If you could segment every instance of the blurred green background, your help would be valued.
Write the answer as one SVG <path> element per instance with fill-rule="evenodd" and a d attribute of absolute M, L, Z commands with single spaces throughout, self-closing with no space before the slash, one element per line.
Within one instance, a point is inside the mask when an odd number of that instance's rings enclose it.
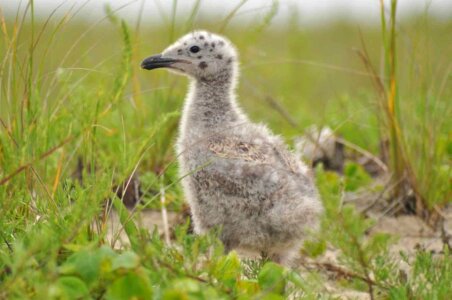
<path fill-rule="evenodd" d="M 121 158 L 137 155 L 126 151 L 127 147 L 136 150 L 135 144 L 146 139 L 147 132 L 167 113 L 181 110 L 188 80 L 163 71 L 145 72 L 138 67 L 141 59 L 162 50 L 181 35 L 193 29 L 206 29 L 227 35 L 237 46 L 240 52 L 241 74 L 238 92 L 241 105 L 254 121 L 266 123 L 277 133 L 286 137 L 289 143 L 310 125 L 329 126 L 339 135 L 379 156 L 380 141 L 387 135 L 379 98 L 372 74 L 360 58 L 359 52 L 366 51 L 377 75 L 384 77 L 384 47 L 380 23 L 339 17 L 305 25 L 298 9 L 289 10 L 278 22 L 278 13 L 284 6 L 271 1 L 255 10 L 248 10 L 245 19 L 238 17 L 242 2 L 236 1 L 232 10 L 224 12 L 221 20 L 212 20 L 202 9 L 205 2 L 196 2 L 182 13 L 176 0 L 161 7 L 166 16 L 160 25 L 146 22 L 147 11 L 143 10 L 125 19 L 127 35 L 121 27 L 120 12 L 128 7 L 104 7 L 95 12 L 96 18 L 84 18 L 84 12 L 77 11 L 85 4 L 76 2 L 71 9 L 47 3 L 49 9 L 31 18 L 31 7 L 14 15 L 10 6 L 3 22 L 3 41 L 0 45 L 3 61 L 1 84 L 0 115 L 5 125 L 24 150 L 16 152 L 2 127 L 2 174 L 6 175 L 71 134 L 79 138 L 82 130 L 95 125 L 95 142 L 92 132 L 74 144 L 73 150 L 84 157 L 103 157 L 97 163 L 131 169 L 130 161 L 126 163 Z M 426 10 L 414 15 L 405 16 L 397 25 L 397 73 L 400 124 L 405 133 L 410 157 L 418 172 L 446 173 L 440 181 L 442 193 L 450 175 L 450 101 L 452 94 L 450 79 L 451 34 L 452 22 L 447 18 L 435 18 Z M 161 128 L 149 143 L 154 145 L 143 155 L 140 169 L 158 171 L 174 158 L 172 144 L 176 133 L 177 117 Z M 73 152 L 70 160 L 65 160 L 62 177 L 69 176 L 76 163 Z M 42 174 L 44 182 L 53 182 L 54 170 Z M 275 101 L 290 117 L 292 124 L 274 107 Z M 41 166 L 47 169 L 51 163 L 56 157 L 52 156 Z M 431 183 L 431 178 L 420 179 L 427 188 Z M 431 195 L 436 199 L 442 195 Z"/>

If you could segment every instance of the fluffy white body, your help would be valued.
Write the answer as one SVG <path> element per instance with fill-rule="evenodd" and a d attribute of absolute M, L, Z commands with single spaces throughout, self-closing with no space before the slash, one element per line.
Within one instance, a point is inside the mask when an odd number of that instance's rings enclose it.
<path fill-rule="evenodd" d="M 264 254 L 279 262 L 288 263 L 300 245 L 308 230 L 316 230 L 322 207 L 312 176 L 312 172 L 288 150 L 281 138 L 272 134 L 265 126 L 252 123 L 236 104 L 235 88 L 238 72 L 238 57 L 234 46 L 225 38 L 208 32 L 198 31 L 186 35 L 159 55 L 151 57 L 143 61 L 142 66 L 146 69 L 166 67 L 189 76 L 192 80 L 183 111 L 177 148 L 184 192 L 190 206 L 196 233 L 203 233 L 214 227 L 220 227 L 222 240 L 227 250 L 239 248 Z"/>

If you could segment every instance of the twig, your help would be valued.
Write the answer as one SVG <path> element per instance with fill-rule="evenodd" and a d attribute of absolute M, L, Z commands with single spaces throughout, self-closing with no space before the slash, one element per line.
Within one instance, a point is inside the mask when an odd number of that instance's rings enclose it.
<path fill-rule="evenodd" d="M 376 284 L 370 277 L 370 272 L 369 267 L 365 259 L 365 254 L 364 256 L 363 250 L 360 244 L 355 235 L 350 235 L 352 241 L 355 245 L 355 246 L 358 251 L 358 256 L 360 264 L 364 272 L 365 277 L 364 275 L 365 280 L 363 280 L 367 283 L 369 291 L 370 299 L 372 300 L 376 299 L 374 297 L 374 285 L 377 285 Z"/>
<path fill-rule="evenodd" d="M 400 199 L 401 198 L 396 198 L 395 201 L 394 201 L 387 207 L 385 211 L 383 211 L 381 215 L 376 218 L 377 223 L 382 217 L 383 217 L 390 213 L 392 210 L 397 209 L 400 204 L 401 206 Z"/>
<path fill-rule="evenodd" d="M 383 189 L 372 202 L 359 212 L 362 214 L 364 214 L 368 212 L 383 196 L 387 191 L 390 191 L 394 189 L 397 185 L 401 183 L 401 180 L 399 180 L 392 184 L 389 184 L 391 180 L 391 177 L 388 182 L 385 185 Z"/>
<path fill-rule="evenodd" d="M 131 221 L 133 222 L 132 217 L 133 219 L 133 213 L 135 210 L 136 206 L 135 206 L 127 219 L 126 219 L 124 223 L 120 222 L 121 226 L 113 237 L 112 240 L 112 248 L 116 242 L 120 237 L 121 232 L 125 229 L 125 224 Z M 131 174 L 128 178 L 127 182 L 123 190 L 124 191 L 122 194 L 120 200 L 123 204 L 125 193 L 126 195 L 125 191 L 127 191 L 132 180 L 132 179 L 137 171 L 138 167 L 141 162 L 143 155 L 138 159 L 138 161 L 134 167 Z M 115 194 L 114 198 L 116 196 L 121 186 L 122 185 L 118 185 L 114 193 Z M 110 214 L 112 209 L 113 209 L 113 205 L 112 205 L 107 213 L 108 215 Z M 130 237 L 128 237 L 129 239 L 130 241 Z"/>
<path fill-rule="evenodd" d="M 178 275 L 180 275 L 180 272 L 179 272 L 171 265 L 163 261 L 159 260 L 158 259 L 157 263 L 168 269 L 172 272 Z M 185 276 L 203 283 L 209 283 L 209 281 L 200 277 L 193 275 L 185 273 L 186 274 L 182 274 Z"/>
<path fill-rule="evenodd" d="M 367 158 L 375 162 L 384 172 L 388 172 L 388 168 L 384 162 L 374 155 L 368 151 L 346 140 L 339 137 L 336 137 L 336 141 L 353 150 L 363 155 Z"/>
<path fill-rule="evenodd" d="M 322 268 L 327 270 L 328 271 L 333 272 L 342 277 L 350 279 L 351 278 L 355 278 L 363 281 L 367 283 L 368 284 L 370 284 L 384 288 L 387 288 L 379 284 L 370 278 L 363 276 L 339 266 L 333 264 L 328 262 L 312 262 L 313 265 L 317 268 Z M 308 269 L 307 264 L 303 264 L 304 267 Z"/>
<path fill-rule="evenodd" d="M 271 107 L 275 109 L 293 128 L 298 129 L 299 129 L 299 125 L 297 123 L 293 118 L 283 106 L 283 105 L 274 98 L 271 96 L 266 96 L 264 99 L 269 103 Z"/>
<path fill-rule="evenodd" d="M 166 244 L 169 245 L 171 244 L 170 237 L 168 219 L 166 205 L 165 188 L 163 184 L 161 184 L 160 191 L 161 209 L 163 226 L 164 232 L 164 236 Z"/>
<path fill-rule="evenodd" d="M 451 241 L 452 237 L 446 230 L 446 226 L 443 219 L 443 221 L 441 227 L 441 239 L 444 245 L 448 247 L 449 251 L 452 251 L 452 245 Z"/>
<path fill-rule="evenodd" d="M 288 124 L 298 131 L 302 131 L 302 130 L 297 122 L 291 115 L 283 105 L 275 98 L 267 94 L 264 98 L 270 105 L 270 107 L 276 110 L 283 118 Z M 309 134 L 304 135 L 316 146 L 315 150 L 320 150 L 324 156 L 326 152 L 324 147 L 319 143 L 320 136 L 323 131 L 319 129 L 317 139 Z M 256 95 L 263 94 L 254 87 L 253 85 L 249 84 L 249 86 Z"/>
<path fill-rule="evenodd" d="M 13 249 L 11 245 L 8 241 L 3 235 L 2 233 L 2 238 L 7 246 L 11 254 L 12 252 L 13 254 Z"/>

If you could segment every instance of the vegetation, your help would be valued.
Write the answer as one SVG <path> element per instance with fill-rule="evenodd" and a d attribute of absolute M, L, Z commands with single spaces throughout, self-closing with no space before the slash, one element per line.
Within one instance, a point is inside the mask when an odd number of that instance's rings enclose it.
<path fill-rule="evenodd" d="M 269 26 L 278 8 L 277 1 L 263 14 L 256 13 L 256 17 L 245 32 L 234 20 L 245 0 L 218 22 L 197 17 L 201 1 L 196 2 L 184 23 L 175 21 L 176 0 L 167 24 L 151 28 L 141 23 L 141 11 L 135 24 L 120 19 L 112 9 L 106 8 L 104 19 L 89 23 L 78 20 L 78 6 L 62 14 L 57 9 L 43 19 L 35 17 L 33 1 L 29 1 L 24 12 L 13 16 L 0 14 L 1 41 L 0 52 L 0 299 L 234 299 L 335 298 L 341 290 L 329 288 L 333 272 L 335 285 L 348 290 L 365 291 L 371 298 L 412 299 L 451 299 L 452 260 L 447 246 L 439 256 L 419 248 L 414 256 L 388 251 L 395 238 L 387 234 L 367 234 L 374 221 L 364 216 L 351 204 L 344 204 L 344 194 L 364 189 L 391 190 L 390 200 L 400 207 L 399 213 L 416 213 L 433 225 L 451 196 L 451 105 L 450 45 L 444 38 L 451 31 L 452 23 L 431 19 L 427 14 L 399 23 L 395 18 L 396 4 L 394 0 L 391 7 L 382 8 L 382 27 L 360 27 L 343 22 L 310 28 L 301 28 L 295 12 L 284 26 Z M 215 232 L 204 236 L 190 234 L 189 219 L 172 229 L 172 239 L 169 244 L 158 232 L 140 225 L 140 211 L 147 209 L 182 212 L 183 202 L 173 145 L 187 80 L 161 72 L 142 73 L 139 67 L 142 58 L 157 52 L 191 28 L 205 28 L 225 33 L 236 43 L 241 53 L 242 74 L 239 92 L 241 103 L 254 120 L 265 122 L 290 143 L 310 125 L 329 126 L 355 149 L 363 149 L 375 157 L 389 149 L 388 172 L 391 182 L 388 189 L 373 178 L 354 160 L 347 161 L 343 174 L 316 168 L 317 183 L 326 209 L 321 231 L 305 242 L 303 268 L 287 269 L 271 262 L 241 259 L 235 251 L 225 255 Z M 131 183 L 130 174 L 139 174 L 143 202 L 130 212 L 116 195 L 122 182 Z M 329 248 L 339 252 L 337 265 L 315 261 Z M 120 215 L 120 226 L 112 224 L 108 218 L 114 209 Z M 120 231 L 126 232 L 131 246 L 118 244 Z M 384 69 L 378 69 L 381 52 L 384 58 Z"/>

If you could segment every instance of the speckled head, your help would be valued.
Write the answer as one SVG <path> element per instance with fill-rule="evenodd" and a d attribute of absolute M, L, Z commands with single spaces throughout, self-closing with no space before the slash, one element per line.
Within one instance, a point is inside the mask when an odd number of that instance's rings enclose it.
<path fill-rule="evenodd" d="M 166 68 L 189 76 L 198 80 L 211 80 L 220 77 L 230 76 L 235 77 L 237 66 L 238 57 L 235 48 L 228 39 L 221 36 L 204 31 L 195 31 L 184 36 L 167 48 L 160 54 L 152 56 L 147 58 L 141 63 L 141 67 L 148 70 L 159 68 Z"/>

